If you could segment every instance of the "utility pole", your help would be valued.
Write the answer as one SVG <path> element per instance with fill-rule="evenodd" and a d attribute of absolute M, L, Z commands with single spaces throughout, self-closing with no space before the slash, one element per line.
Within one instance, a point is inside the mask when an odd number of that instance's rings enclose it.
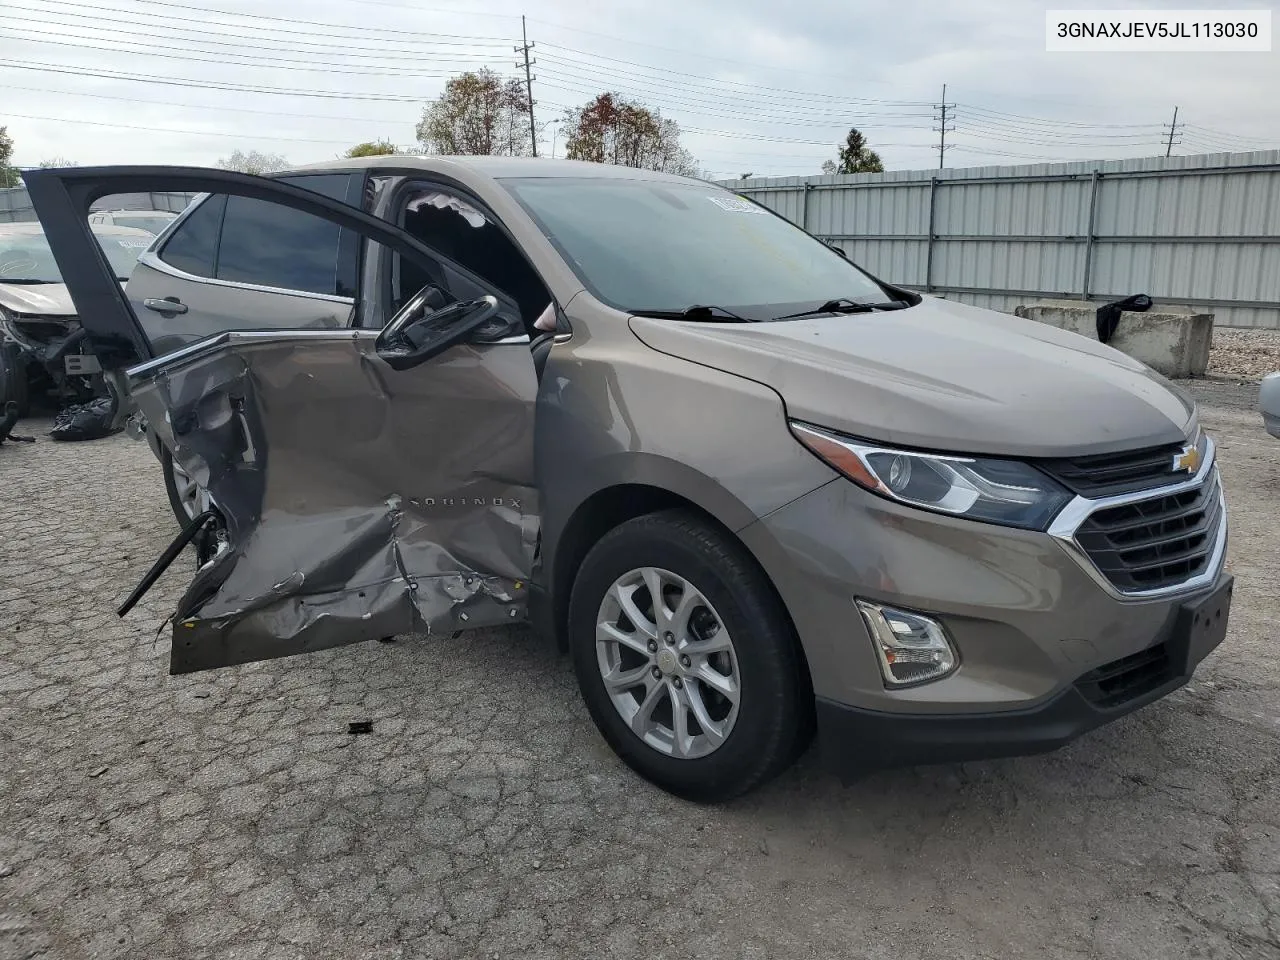
<path fill-rule="evenodd" d="M 526 80 L 532 153 L 534 157 L 538 156 L 536 127 L 534 119 L 534 101 L 532 95 L 532 80 L 536 79 L 531 75 L 531 66 L 537 61 L 530 59 L 529 54 L 534 45 L 528 41 L 525 18 L 522 14 L 522 45 L 514 48 L 515 52 L 523 54 L 523 64 L 517 62 L 516 67 L 523 65 Z"/>
<path fill-rule="evenodd" d="M 942 102 L 934 108 L 939 110 L 939 115 L 935 115 L 933 119 L 939 122 L 939 126 L 932 129 L 940 133 L 940 142 L 936 148 L 939 153 L 939 169 L 943 168 L 945 159 L 946 141 L 946 133 L 954 131 L 954 126 L 948 126 L 949 110 L 953 111 L 949 119 L 954 119 L 955 104 L 949 104 L 946 99 L 946 84 L 942 85 Z"/>
<path fill-rule="evenodd" d="M 1178 107 L 1175 105 L 1171 124 L 1168 127 L 1168 131 L 1166 149 L 1166 158 L 1171 155 L 1172 146 L 1175 145 L 1174 137 L 1178 132 L 1179 125 L 1177 120 L 1178 112 Z M 1180 140 L 1176 142 L 1180 144 Z"/>

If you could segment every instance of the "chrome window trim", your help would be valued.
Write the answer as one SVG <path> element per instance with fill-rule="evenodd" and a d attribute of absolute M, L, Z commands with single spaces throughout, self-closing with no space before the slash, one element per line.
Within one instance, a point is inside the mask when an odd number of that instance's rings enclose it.
<path fill-rule="evenodd" d="M 128 368 L 124 373 L 131 383 L 139 382 L 229 343 L 264 343 L 295 341 L 312 341 L 327 342 L 347 340 L 376 340 L 381 330 L 368 328 L 333 327 L 269 330 L 223 331 L 197 341 L 179 349 Z M 487 344 L 476 344 L 476 346 L 494 346 L 505 345 L 528 346 L 531 342 L 528 334 L 522 333 Z"/>
<path fill-rule="evenodd" d="M 1077 540 L 1077 534 L 1085 522 L 1097 511 L 1177 494 L 1205 486 L 1216 477 L 1216 445 L 1210 436 L 1206 441 L 1205 459 L 1195 476 L 1188 480 L 1169 485 L 1095 499 L 1076 496 L 1063 508 L 1047 531 L 1072 559 L 1112 598 L 1122 601 L 1141 601 L 1173 597 L 1194 593 L 1214 583 L 1224 567 L 1228 534 L 1227 513 L 1224 490 L 1219 478 L 1217 495 L 1219 511 L 1218 525 L 1205 570 L 1180 583 L 1141 591 L 1125 591 L 1118 588 L 1102 573 Z"/>
<path fill-rule="evenodd" d="M 160 272 L 184 281 L 255 292 L 289 296 L 297 298 L 342 304 L 349 306 L 354 305 L 354 298 L 322 294 L 290 288 L 280 288 L 199 276 L 187 273 L 169 264 L 149 249 L 141 255 L 138 262 Z"/>

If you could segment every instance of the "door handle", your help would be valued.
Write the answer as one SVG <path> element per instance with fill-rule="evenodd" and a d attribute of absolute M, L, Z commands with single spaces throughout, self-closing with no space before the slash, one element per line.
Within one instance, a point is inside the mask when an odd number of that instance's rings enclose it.
<path fill-rule="evenodd" d="M 148 298 L 143 300 L 143 305 L 147 308 L 156 312 L 174 314 L 184 314 L 189 310 L 177 297 L 167 297 L 165 298 Z"/>

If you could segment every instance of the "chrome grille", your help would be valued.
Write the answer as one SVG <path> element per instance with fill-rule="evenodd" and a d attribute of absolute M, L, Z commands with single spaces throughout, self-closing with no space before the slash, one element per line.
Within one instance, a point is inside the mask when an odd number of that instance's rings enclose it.
<path fill-rule="evenodd" d="M 1074 539 L 1104 577 L 1121 592 L 1136 593 L 1176 586 L 1206 572 L 1211 561 L 1222 520 L 1222 501 L 1217 469 L 1212 467 L 1201 485 L 1144 499 L 1137 499 L 1095 510 L 1079 525 Z"/>
<path fill-rule="evenodd" d="M 1097 498 L 1133 492 L 1171 484 L 1186 478 L 1186 474 L 1179 474 L 1174 468 L 1175 456 L 1185 448 L 1182 441 L 1139 450 L 1110 454 L 1039 461 L 1037 465 L 1079 496 Z M 1197 447 L 1203 457 L 1207 451 L 1208 439 L 1202 432 L 1197 439 Z"/>

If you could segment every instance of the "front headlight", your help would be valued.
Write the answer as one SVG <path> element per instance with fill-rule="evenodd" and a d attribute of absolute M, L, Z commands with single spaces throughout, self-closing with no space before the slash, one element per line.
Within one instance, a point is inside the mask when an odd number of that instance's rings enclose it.
<path fill-rule="evenodd" d="M 1021 461 L 923 453 L 864 443 L 797 421 L 789 422 L 797 438 L 819 458 L 867 490 L 905 504 L 952 515 L 1028 529 L 1044 530 L 1062 507 L 1072 499 L 1072 494 L 1041 472 Z"/>

